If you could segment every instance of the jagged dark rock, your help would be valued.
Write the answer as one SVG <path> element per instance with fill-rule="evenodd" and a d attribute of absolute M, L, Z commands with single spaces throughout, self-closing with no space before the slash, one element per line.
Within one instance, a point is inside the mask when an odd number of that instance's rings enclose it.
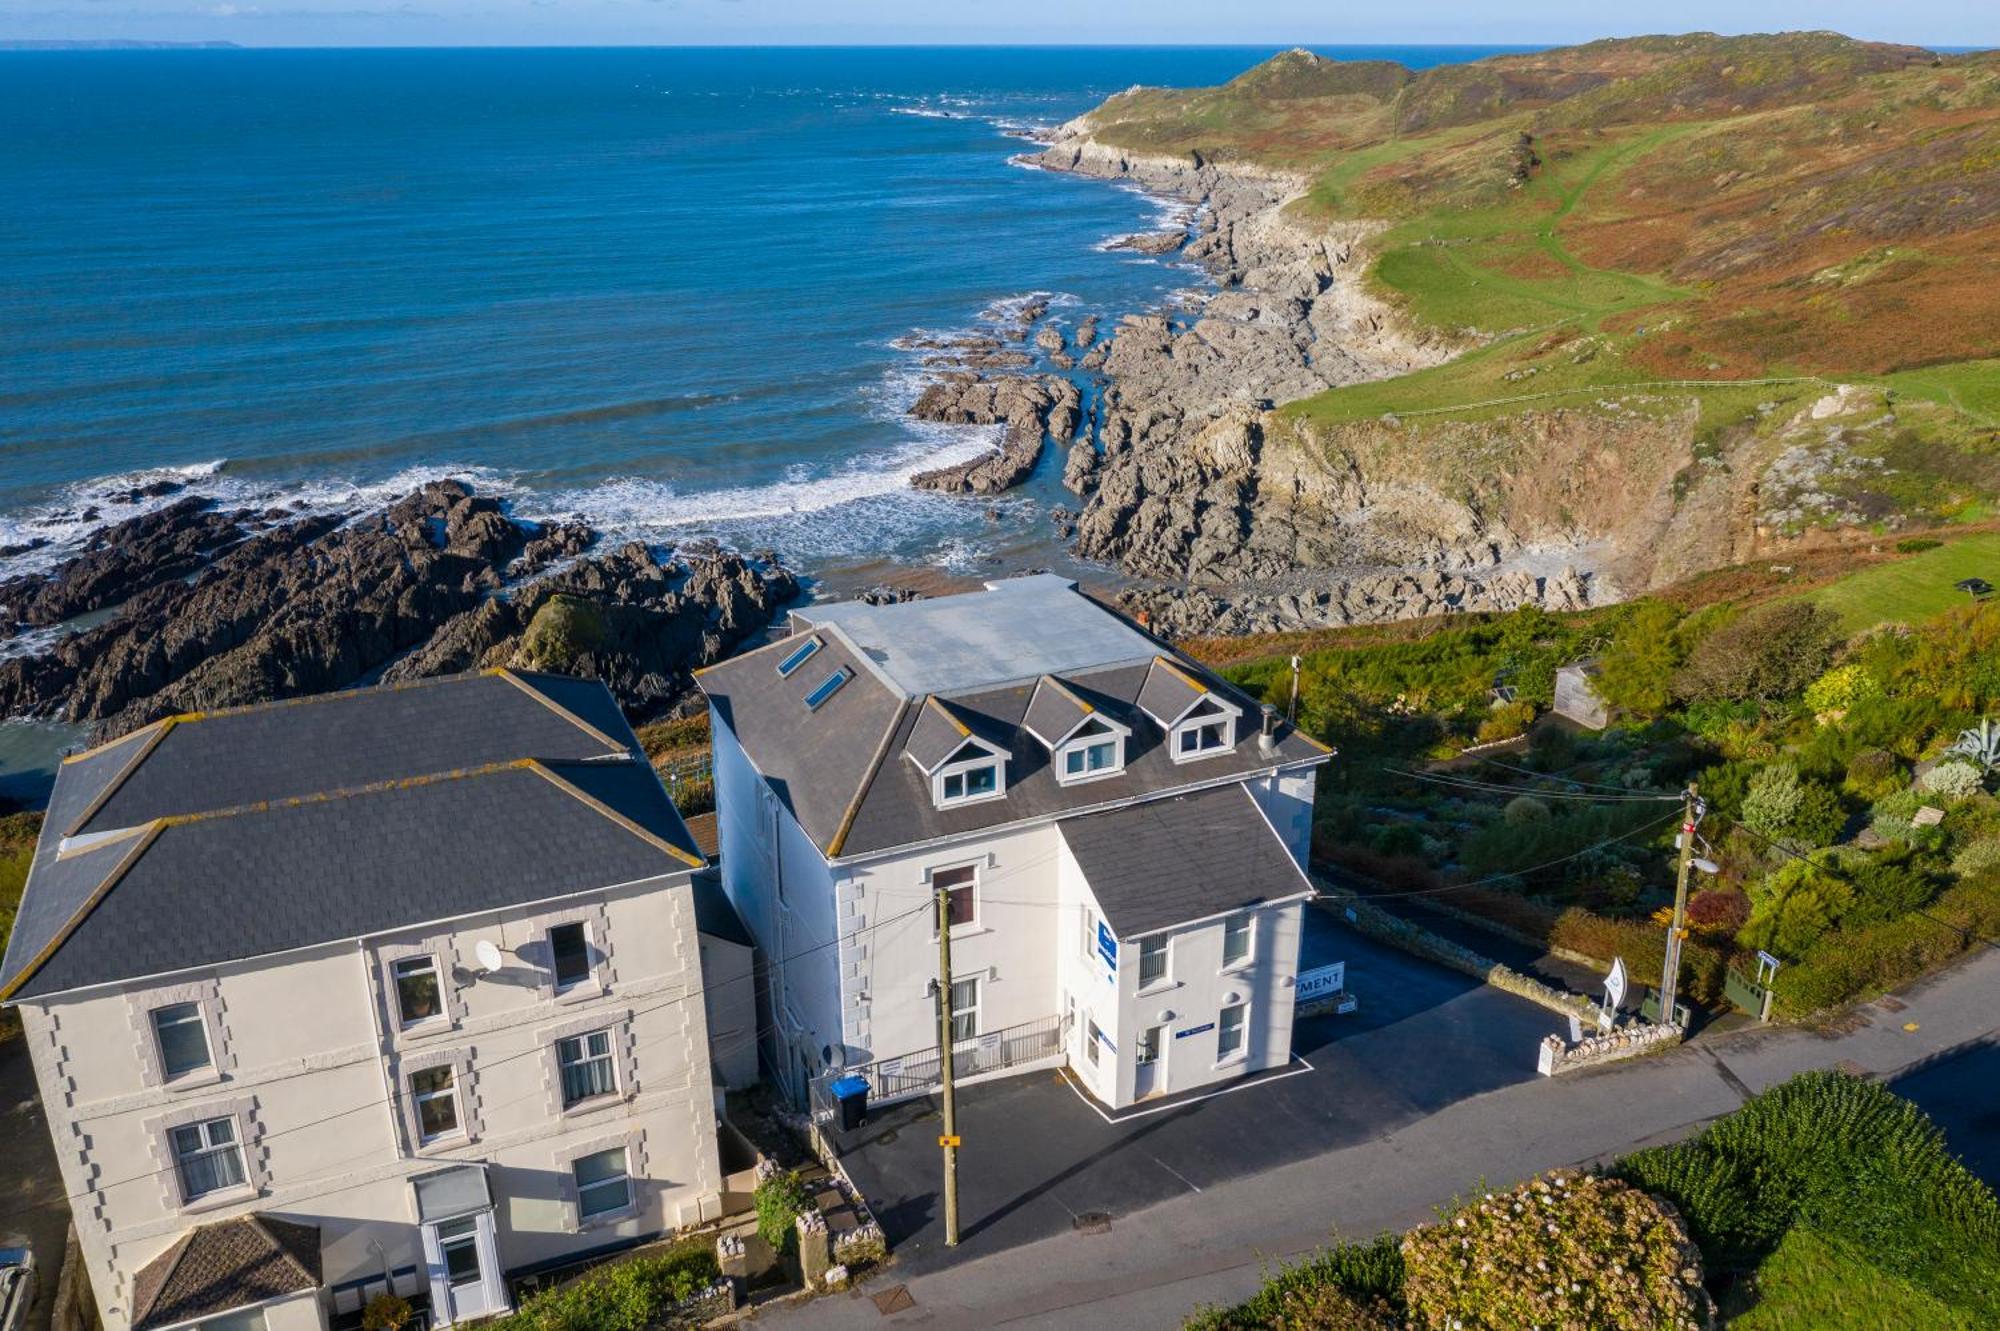
<path fill-rule="evenodd" d="M 47 576 L 26 575 L 0 582 L 0 621 L 33 627 L 48 626 L 122 601 L 147 588 L 183 578 L 209 561 L 216 552 L 245 538 L 247 525 L 258 520 L 252 512 L 218 512 L 208 500 L 188 496 L 155 511 L 98 530 L 78 556 L 63 563 Z"/>
<path fill-rule="evenodd" d="M 1005 425 L 1005 433 L 998 449 L 965 462 L 913 476 L 912 486 L 951 493 L 994 494 L 1019 484 L 1031 471 L 1040 454 L 1045 436 L 1068 438 L 1079 421 L 1080 394 L 1075 384 L 1061 377 L 1006 377 L 988 380 L 964 372 L 945 376 L 927 386 L 910 412 L 919 419 L 962 425 Z"/>
<path fill-rule="evenodd" d="M 380 511 L 298 517 L 243 539 L 240 528 L 191 578 L 152 579 L 105 623 L 62 640 L 47 652 L 0 661 L 0 716 L 52 716 L 92 724 L 106 737 L 173 713 L 257 702 L 348 687 L 381 670 L 387 679 L 450 672 L 513 657 L 538 610 L 559 594 L 590 603 L 605 632 L 601 640 L 575 652 L 568 668 L 603 679 L 638 716 L 660 710 L 687 687 L 689 670 L 714 660 L 764 624 L 798 589 L 791 574 L 728 555 L 662 564 L 637 544 L 597 558 L 579 558 L 594 536 L 576 523 L 534 529 L 507 516 L 500 502 L 450 481 L 434 483 Z M 166 530 L 148 514 L 106 535 L 102 550 L 142 549 L 141 536 Z M 138 577 L 91 550 L 89 586 L 111 587 Z M 575 560 L 545 577 L 509 586 L 503 572 Z M 52 584 L 84 586 L 78 572 Z"/>

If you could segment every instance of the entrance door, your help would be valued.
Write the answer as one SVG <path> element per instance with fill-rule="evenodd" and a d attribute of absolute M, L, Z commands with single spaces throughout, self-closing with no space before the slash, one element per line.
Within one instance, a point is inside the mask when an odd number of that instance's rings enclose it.
<path fill-rule="evenodd" d="M 1161 1056 L 1164 1027 L 1152 1026 L 1141 1031 L 1135 1053 L 1134 1100 L 1144 1099 L 1163 1092 L 1164 1068 Z"/>
<path fill-rule="evenodd" d="M 493 1213 L 489 1210 L 424 1226 L 426 1255 L 430 1264 L 434 1322 L 451 1325 L 506 1310 L 504 1286 L 500 1278 L 493 1235 Z"/>

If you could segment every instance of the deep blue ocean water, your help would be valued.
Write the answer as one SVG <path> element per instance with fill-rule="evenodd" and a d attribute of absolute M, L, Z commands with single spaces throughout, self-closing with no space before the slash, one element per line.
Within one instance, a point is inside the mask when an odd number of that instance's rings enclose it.
<path fill-rule="evenodd" d="M 910 472 L 985 446 L 968 432 L 921 427 L 901 417 L 919 382 L 917 356 L 892 344 L 915 329 L 961 329 L 993 302 L 1044 290 L 1075 316 L 1143 309 L 1202 279 L 1187 269 L 1093 246 L 1147 225 L 1158 205 L 1126 189 L 1010 166 L 1022 144 L 1004 129 L 1058 123 L 1127 85 L 1217 83 L 1270 54 L 1265 49 L 851 49 L 100 52 L 0 54 L 0 542 L 52 538 L 46 550 L 0 562 L 0 575 L 48 564 L 100 521 L 130 514 L 102 498 L 164 469 L 232 502 L 348 504 L 450 471 L 511 494 L 524 516 L 578 513 L 618 533 L 668 543 L 703 535 L 776 548 L 809 567 L 884 558 L 969 567 L 1045 522 L 1021 499 L 996 523 L 986 506 L 908 491 Z M 1426 65 L 1484 54 L 1483 49 L 1326 49 Z"/>

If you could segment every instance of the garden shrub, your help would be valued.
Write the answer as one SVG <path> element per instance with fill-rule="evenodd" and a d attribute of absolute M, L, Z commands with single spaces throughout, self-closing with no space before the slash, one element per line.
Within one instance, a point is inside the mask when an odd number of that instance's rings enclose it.
<path fill-rule="evenodd" d="M 487 1324 L 490 1331 L 648 1331 L 673 1324 L 672 1311 L 709 1288 L 721 1275 L 709 1244 L 695 1240 L 656 1254 L 646 1254 L 596 1267 L 576 1279 L 528 1297 L 515 1314 Z"/>
<path fill-rule="evenodd" d="M 1804 699 L 1807 710 L 1817 716 L 1833 713 L 1845 713 L 1862 701 L 1883 696 L 1883 686 L 1859 664 L 1851 663 L 1835 667 L 1823 674 L 1805 689 Z"/>
<path fill-rule="evenodd" d="M 1380 828 L 1371 839 L 1372 847 L 1378 854 L 1389 857 L 1419 855 L 1423 848 L 1423 837 L 1417 827 L 1408 823 L 1391 823 Z"/>
<path fill-rule="evenodd" d="M 1988 837 L 1968 843 L 1954 857 L 1951 864 L 1952 872 L 1961 877 L 1974 877 L 2000 870 L 2000 837 Z"/>
<path fill-rule="evenodd" d="M 1780 840 L 1814 848 L 1830 845 L 1846 823 L 1846 813 L 1831 790 L 1815 782 L 1802 781 L 1795 766 L 1787 762 L 1768 766 L 1752 777 L 1742 803 L 1742 820 L 1750 829 L 1774 840 Z"/>
<path fill-rule="evenodd" d="M 1832 1237 L 1854 1240 L 1874 1264 L 1951 1301 L 1983 1309 L 2000 1268 L 2000 1201 L 1952 1156 L 1939 1129 L 1915 1106 L 1878 1085 L 1828 1071 L 1809 1072 L 1762 1093 L 1691 1140 L 1630 1155 L 1613 1167 L 1615 1175 L 1674 1204 L 1714 1268 L 1749 1269 L 1773 1250 L 1794 1225 L 1804 1224 Z"/>
<path fill-rule="evenodd" d="M 1404 1260 L 1398 1236 L 1385 1234 L 1368 1243 L 1342 1244 L 1298 1263 L 1282 1266 L 1250 1299 L 1230 1309 L 1206 1309 L 1185 1323 L 1189 1331 L 1262 1331 L 1266 1329 L 1329 1331 L 1387 1331 L 1400 1325 L 1394 1315 L 1403 1306 Z"/>
<path fill-rule="evenodd" d="M 1680 619 L 1678 610 L 1662 601 L 1642 600 L 1631 605 L 1598 658 L 1598 675 L 1593 685 L 1606 703 L 1615 709 L 1639 716 L 1653 716 L 1665 709 L 1671 700 L 1671 682 L 1682 657 L 1674 630 Z"/>
<path fill-rule="evenodd" d="M 1732 937 L 1747 923 L 1750 912 L 1750 902 L 1743 892 L 1731 890 L 1703 890 L 1695 894 L 1689 902 L 1687 916 L 1690 926 L 1699 933 Z"/>
<path fill-rule="evenodd" d="M 1475 734 L 1476 741 L 1483 744 L 1515 738 L 1525 733 L 1536 717 L 1534 704 L 1518 700 L 1495 708 L 1479 722 Z"/>
<path fill-rule="evenodd" d="M 1919 826 L 1913 821 L 1917 810 L 1925 805 L 1925 797 L 1915 790 L 1902 790 L 1878 800 L 1871 809 L 1869 826 L 1880 836 L 1889 840 L 1905 842 L 1932 850 L 1943 848 L 1948 834 L 1940 825 Z"/>
<path fill-rule="evenodd" d="M 1905 554 L 1913 554 L 1938 548 L 1943 544 L 1936 538 L 1914 537 L 1900 540 L 1894 545 L 1897 552 Z"/>
<path fill-rule="evenodd" d="M 1786 958 L 1800 958 L 1835 925 L 1853 902 L 1853 886 L 1830 851 L 1809 858 L 1789 860 L 1750 888 L 1751 918 L 1739 935 L 1739 942 L 1746 948 L 1764 950 Z"/>
<path fill-rule="evenodd" d="M 1438 1224 L 1411 1232 L 1403 1241 L 1406 1303 L 1414 1326 L 1437 1328 L 1587 1327 L 1595 1331 L 1659 1331 L 1710 1326 L 1713 1312 L 1702 1282 L 1702 1258 L 1678 1216 L 1645 1192 L 1612 1178 L 1557 1173 L 1459 1206 Z"/>
<path fill-rule="evenodd" d="M 1942 762 L 1926 771 L 1918 780 L 1919 789 L 1949 806 L 1983 792 L 1983 774 L 1979 768 L 1968 762 L 1956 760 Z"/>
<path fill-rule="evenodd" d="M 1503 807 L 1502 816 L 1507 823 L 1517 825 L 1547 821 L 1551 816 L 1551 811 L 1547 802 L 1532 795 L 1521 795 L 1513 798 Z"/>
<path fill-rule="evenodd" d="M 1577 907 L 1562 911 L 1547 936 L 1550 944 L 1592 957 L 1608 967 L 1615 957 L 1623 957 L 1629 972 L 1637 977 L 1659 976 L 1664 968 L 1665 930 L 1649 922 L 1613 919 Z M 1726 954 L 1717 947 L 1690 939 L 1682 946 L 1684 994 L 1695 1001 L 1710 1005 L 1720 997 L 1727 967 Z"/>
<path fill-rule="evenodd" d="M 1853 793 L 1863 799 L 1874 801 L 1903 788 L 1905 780 L 1904 769 L 1894 754 L 1879 748 L 1869 748 L 1855 753 L 1846 764 L 1844 784 Z"/>
<path fill-rule="evenodd" d="M 1832 612 L 1806 601 L 1783 601 L 1759 607 L 1715 631 L 1697 645 L 1673 683 L 1677 696 L 1697 700 L 1774 700 L 1798 695 L 1825 670 L 1837 639 L 1838 619 Z"/>
<path fill-rule="evenodd" d="M 758 1222 L 758 1235 L 776 1251 L 786 1251 L 796 1243 L 795 1220 L 810 1204 L 810 1195 L 804 1182 L 796 1171 L 780 1171 L 769 1175 L 756 1184 L 753 1194 L 753 1203 Z"/>
<path fill-rule="evenodd" d="M 1923 907 L 1936 895 L 1941 885 L 1910 848 L 1901 848 L 1876 856 L 1857 857 L 1843 862 L 1842 868 L 1853 889 L 1852 900 L 1840 920 L 1844 927 L 1863 926 L 1887 921 Z"/>

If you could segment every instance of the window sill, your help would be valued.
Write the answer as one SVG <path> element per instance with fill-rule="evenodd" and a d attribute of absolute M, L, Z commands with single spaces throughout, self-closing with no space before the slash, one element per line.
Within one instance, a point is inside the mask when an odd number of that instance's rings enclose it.
<path fill-rule="evenodd" d="M 1212 1067 L 1216 1070 L 1237 1067 L 1247 1064 L 1248 1058 L 1247 1051 L 1232 1054 L 1216 1060 Z"/>
<path fill-rule="evenodd" d="M 1100 769 L 1099 771 L 1071 776 L 1059 776 L 1057 780 L 1060 787 L 1068 787 L 1088 784 L 1125 774 L 1125 768 Z"/>
<path fill-rule="evenodd" d="M 412 1153 L 415 1157 L 425 1158 L 445 1155 L 452 1151 L 472 1145 L 476 1139 L 461 1130 L 419 1142 Z"/>
<path fill-rule="evenodd" d="M 457 1029 L 457 1024 L 446 1016 L 439 1016 L 400 1026 L 395 1033 L 395 1038 L 399 1041 L 419 1041 L 452 1033 Z"/>
<path fill-rule="evenodd" d="M 1218 970 L 1218 975 L 1225 976 L 1240 976 L 1255 969 L 1257 959 L 1253 955 L 1237 961 L 1225 964 Z"/>
<path fill-rule="evenodd" d="M 575 1233 L 585 1233 L 612 1226 L 637 1218 L 640 1214 L 640 1207 L 635 1197 L 634 1201 L 620 1207 L 586 1217 L 579 1216 L 574 1228 Z"/>
<path fill-rule="evenodd" d="M 212 1088 L 226 1080 L 221 1070 L 210 1068 L 184 1073 L 160 1082 L 160 1089 L 173 1094 Z"/>
<path fill-rule="evenodd" d="M 256 1200 L 261 1194 L 259 1189 L 249 1184 L 245 1184 L 204 1194 L 191 1201 L 183 1202 L 179 1209 L 182 1215 L 202 1214 Z"/>
<path fill-rule="evenodd" d="M 1169 978 L 1157 980 L 1135 990 L 1134 998 L 1144 998 L 1169 993 L 1183 986 L 1183 982 Z"/>
<path fill-rule="evenodd" d="M 610 991 L 601 981 L 593 980 L 585 982 L 580 982 L 565 989 L 553 990 L 551 994 L 551 1001 L 559 1005 L 573 1005 L 604 997 Z"/>
<path fill-rule="evenodd" d="M 623 1090 L 596 1096 L 563 1106 L 560 1113 L 565 1117 L 584 1117 L 608 1108 L 623 1106 L 633 1099 L 633 1093 Z"/>

